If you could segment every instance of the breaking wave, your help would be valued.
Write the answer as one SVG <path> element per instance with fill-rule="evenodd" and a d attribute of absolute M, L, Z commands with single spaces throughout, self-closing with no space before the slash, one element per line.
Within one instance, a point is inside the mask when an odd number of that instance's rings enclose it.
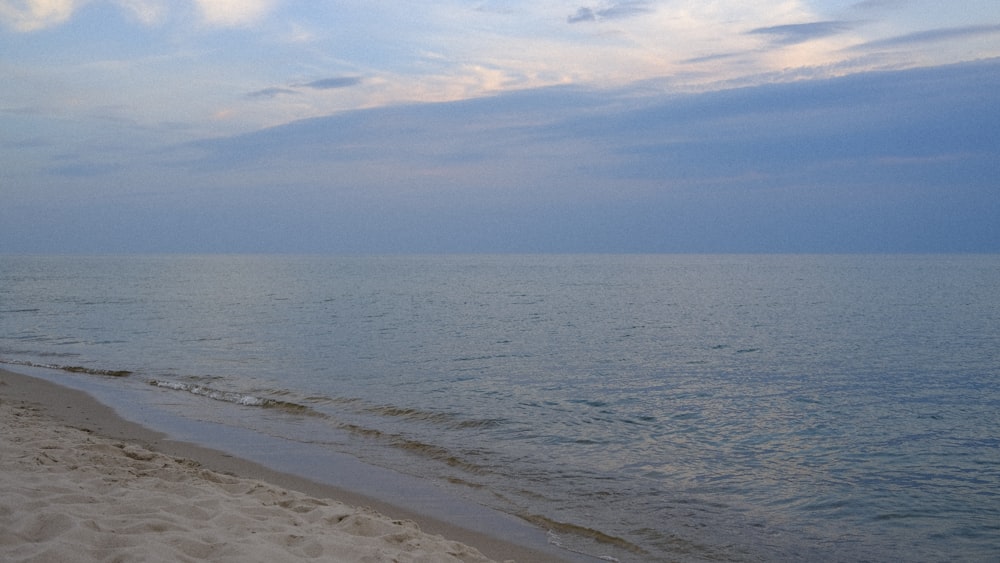
<path fill-rule="evenodd" d="M 231 403 L 243 406 L 279 409 L 290 413 L 311 416 L 321 416 L 318 412 L 308 406 L 293 402 L 273 399 L 235 392 L 219 390 L 205 385 L 159 380 L 154 379 L 149 382 L 152 386 L 178 391 L 182 391 L 214 400 Z"/>
<path fill-rule="evenodd" d="M 0 359 L 0 363 L 4 364 L 57 370 L 72 373 L 77 373 L 91 375 L 96 375 L 114 377 L 127 377 L 133 373 L 127 370 L 113 370 L 94 368 L 90 368 L 82 366 L 53 364 L 40 363 L 22 360 L 16 360 Z"/>

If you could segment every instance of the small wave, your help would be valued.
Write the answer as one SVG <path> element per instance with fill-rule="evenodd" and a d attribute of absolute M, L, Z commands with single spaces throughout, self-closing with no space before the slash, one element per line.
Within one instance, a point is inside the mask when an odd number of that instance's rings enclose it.
<path fill-rule="evenodd" d="M 274 399 L 236 392 L 218 390 L 204 385 L 186 383 L 174 381 L 151 380 L 150 385 L 161 388 L 186 392 L 214 400 L 236 404 L 242 406 L 278 409 L 290 413 L 311 416 L 322 416 L 317 411 L 299 403 Z"/>
<path fill-rule="evenodd" d="M 365 402 L 362 399 L 350 397 L 331 397 L 323 395 L 311 395 L 301 400 L 310 404 L 321 405 L 350 406 Z"/>
<path fill-rule="evenodd" d="M 454 417 L 448 414 L 438 412 L 424 411 L 414 408 L 399 407 L 391 405 L 368 406 L 365 410 L 370 413 L 395 418 L 402 418 L 410 420 L 444 423 L 450 423 Z"/>
<path fill-rule="evenodd" d="M 480 483 L 476 483 L 468 480 L 455 477 L 451 476 L 446 478 L 449 483 L 475 489 L 485 489 L 486 485 Z"/>
<path fill-rule="evenodd" d="M 78 366 L 60 366 L 58 369 L 72 373 L 82 373 L 92 375 L 100 375 L 116 377 L 126 377 L 132 374 L 132 372 L 127 370 L 113 370 L 95 369 Z"/>
<path fill-rule="evenodd" d="M 626 540 L 600 531 L 575 524 L 557 521 L 542 515 L 527 513 L 521 513 L 516 516 L 526 521 L 542 528 L 548 530 L 549 540 L 553 545 L 571 551 L 578 552 L 565 546 L 557 534 L 561 533 L 589 539 L 601 544 L 610 545 L 638 555 L 648 555 L 646 551 L 637 545 Z M 614 561 L 618 560 L 607 556 L 592 556 L 603 560 Z M 591 555 L 579 551 L 585 555 Z"/>
<path fill-rule="evenodd" d="M 473 474 L 477 474 L 481 475 L 491 473 L 488 469 L 460 458 L 447 448 L 430 444 L 398 436 L 394 436 L 391 442 L 393 446 L 428 457 L 444 463 L 452 467 L 458 468 Z"/>
<path fill-rule="evenodd" d="M 454 426 L 460 429 L 483 428 L 490 428 L 502 425 L 505 422 L 501 419 L 473 419 L 469 420 L 464 420 L 457 422 Z"/>
<path fill-rule="evenodd" d="M 43 358 L 64 358 L 79 357 L 80 354 L 72 352 L 38 351 L 34 350 L 6 349 L 8 350 L 3 350 L 3 353 L 17 356 L 33 356 Z M 0 359 L 0 363 L 13 364 L 21 363 L 16 360 Z"/>
<path fill-rule="evenodd" d="M 460 458 L 453 452 L 445 447 L 424 443 L 399 434 L 391 433 L 350 423 L 343 423 L 338 425 L 339 428 L 367 438 L 377 440 L 404 451 L 441 462 L 449 466 L 461 469 L 469 473 L 482 475 L 492 473 L 489 469 L 483 466 L 475 464 Z"/>
<path fill-rule="evenodd" d="M 457 415 L 443 412 L 428 411 L 410 407 L 401 407 L 393 405 L 379 405 L 366 407 L 365 412 L 382 416 L 436 424 L 458 429 L 487 428 L 499 425 L 502 421 L 495 419 L 463 419 Z"/>
<path fill-rule="evenodd" d="M 343 421 L 303 404 L 246 393 L 221 390 L 198 382 L 170 380 L 150 380 L 150 385 L 164 389 L 184 392 L 214 400 L 250 407 L 277 409 L 297 415 L 322 417 L 337 428 L 425 458 L 429 458 L 472 474 L 487 474 L 492 472 L 487 468 L 463 459 L 460 455 L 448 448 L 419 441 L 403 435 Z M 453 415 L 426 412 L 415 409 L 390 406 L 369 407 L 357 411 L 406 418 L 425 419 L 457 426 L 495 424 L 489 421 L 456 421 Z M 356 404 L 360 399 L 340 399 L 319 396 L 305 398 L 304 401 L 316 404 Z M 269 394 L 287 394 L 287 391 L 274 391 Z"/>
<path fill-rule="evenodd" d="M 11 365 L 19 365 L 23 366 L 57 370 L 73 373 L 78 373 L 90 375 L 97 375 L 115 377 L 127 377 L 133 373 L 127 370 L 111 370 L 94 368 L 90 368 L 82 366 L 51 364 L 39 363 L 22 360 L 14 360 L 0 359 L 0 363 Z"/>
<path fill-rule="evenodd" d="M 593 407 L 598 408 L 610 406 L 608 402 L 600 400 L 576 399 L 572 399 L 568 402 L 575 404 L 579 404 Z"/>

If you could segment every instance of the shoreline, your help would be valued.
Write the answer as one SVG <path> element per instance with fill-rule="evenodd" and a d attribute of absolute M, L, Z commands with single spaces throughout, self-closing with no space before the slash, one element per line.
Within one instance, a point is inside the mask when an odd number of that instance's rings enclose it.
<path fill-rule="evenodd" d="M 555 552 L 558 548 L 540 549 L 509 542 L 502 538 L 463 528 L 411 509 L 401 507 L 342 488 L 275 470 L 258 463 L 207 447 L 171 439 L 165 434 L 125 419 L 88 393 L 44 379 L 14 372 L 0 368 L 0 404 L 3 408 L 3 425 L 13 420 L 10 408 L 19 409 L 20 416 L 30 415 L 39 432 L 58 430 L 65 435 L 73 435 L 66 447 L 74 450 L 73 442 L 92 436 L 97 441 L 126 443 L 119 449 L 127 456 L 130 451 L 137 457 L 166 456 L 165 464 L 175 463 L 225 478 L 262 482 L 270 489 L 286 490 L 311 502 L 320 502 L 345 506 L 355 514 L 380 514 L 380 525 L 401 527 L 388 534 L 419 534 L 417 543 L 431 544 L 438 550 L 429 560 L 447 560 L 449 549 L 461 551 L 461 544 L 474 547 L 464 554 L 468 561 L 483 561 L 482 556 L 501 561 L 512 560 L 522 563 L 571 560 L 572 554 Z M 371 539 L 371 553 L 384 553 L 387 547 Z M 0 553 L 12 549 L 11 538 L 0 538 Z M 80 468 L 63 469 L 76 475 L 62 476 L 73 479 L 80 477 Z M 110 464 L 136 458 L 119 456 L 118 461 L 111 457 Z M 212 479 L 193 477 L 198 482 L 211 483 Z M 409 555 L 403 553 L 404 560 L 422 560 Z"/>

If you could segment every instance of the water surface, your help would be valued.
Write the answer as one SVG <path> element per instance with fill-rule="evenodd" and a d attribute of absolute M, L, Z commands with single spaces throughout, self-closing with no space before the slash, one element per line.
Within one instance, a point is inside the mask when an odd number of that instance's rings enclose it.
<path fill-rule="evenodd" d="M 288 257 L 284 256 L 0 257 L 0 360 L 16 365 L 51 366 L 66 378 L 98 378 L 137 388 L 140 399 L 192 419 L 212 421 L 312 448 L 347 453 L 373 464 L 408 473 L 553 531 L 552 539 L 569 548 L 628 561 L 671 560 L 990 560 L 1000 550 L 1000 256 L 530 256 Z"/>

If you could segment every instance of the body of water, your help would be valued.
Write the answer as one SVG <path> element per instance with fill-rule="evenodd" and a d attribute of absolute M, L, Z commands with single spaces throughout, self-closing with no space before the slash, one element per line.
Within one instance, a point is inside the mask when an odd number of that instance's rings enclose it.
<path fill-rule="evenodd" d="M 346 453 L 366 463 L 413 475 L 473 501 L 536 523 L 567 549 L 625 561 L 912 560 L 997 560 L 1000 542 L 1000 256 L 846 256 L 582 255 L 530 256 L 297 257 L 265 256 L 0 257 L 0 360 L 10 367 L 51 368 L 59 378 L 99 380 L 132 388 L 142 402 L 304 447 Z"/>

